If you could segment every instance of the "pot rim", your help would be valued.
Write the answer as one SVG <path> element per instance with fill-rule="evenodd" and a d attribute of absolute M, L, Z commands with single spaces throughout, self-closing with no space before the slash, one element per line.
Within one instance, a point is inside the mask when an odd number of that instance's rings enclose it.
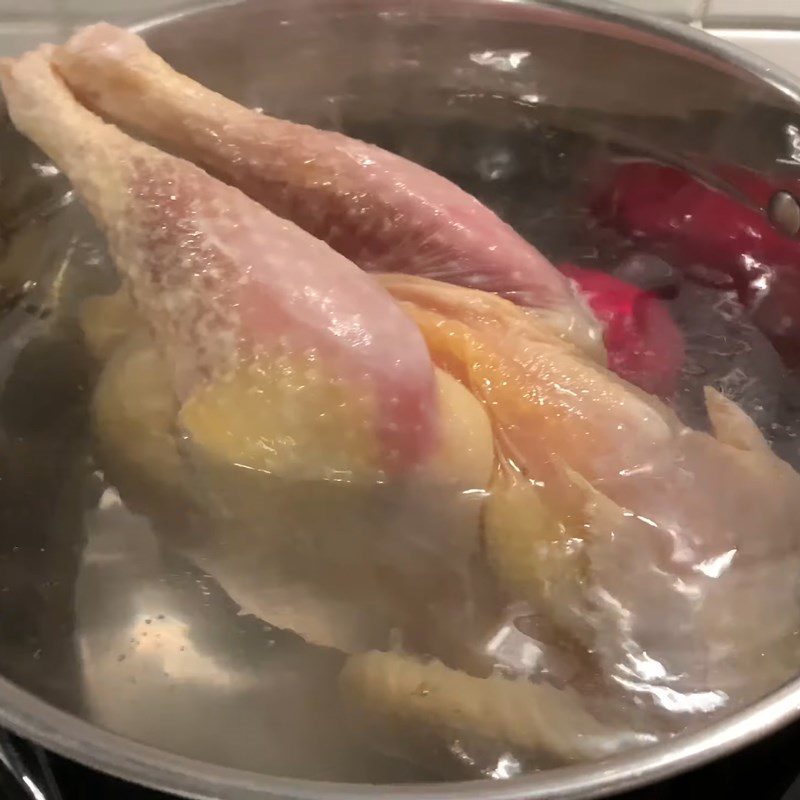
<path fill-rule="evenodd" d="M 0 676 L 0 725 L 87 766 L 154 789 L 198 800 L 252 800 L 269 797 L 299 800 L 407 800 L 449 800 L 468 796 L 481 800 L 587 800 L 627 791 L 694 768 L 744 747 L 800 717 L 800 677 L 752 705 L 697 732 L 598 762 L 557 768 L 540 773 L 502 781 L 486 779 L 433 784 L 381 785 L 338 783 L 280 777 L 220 766 L 174 754 L 118 735 L 53 706 Z M 574 14 L 598 22 L 624 26 L 699 55 L 718 59 L 765 83 L 800 105 L 800 80 L 763 59 L 691 26 L 660 19 L 601 0 L 494 0 L 501 3 Z M 238 4 L 241 0 L 225 0 L 181 10 L 132 27 L 139 33 L 203 10 Z"/>

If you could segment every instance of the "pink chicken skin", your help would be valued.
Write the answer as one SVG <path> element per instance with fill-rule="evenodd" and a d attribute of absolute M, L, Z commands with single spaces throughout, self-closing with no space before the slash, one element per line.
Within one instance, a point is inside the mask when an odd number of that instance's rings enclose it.
<path fill-rule="evenodd" d="M 242 191 L 278 215 L 291 220 L 369 272 L 405 272 L 489 291 L 550 314 L 563 336 L 602 358 L 601 328 L 565 278 L 541 254 L 477 200 L 441 176 L 382 149 L 341 135 L 278 119 L 247 109 L 174 71 L 134 34 L 103 23 L 82 30 L 54 54 L 54 64 L 79 100 L 102 115 L 156 141 Z"/>
<path fill-rule="evenodd" d="M 346 383 L 356 399 L 368 397 L 375 418 L 368 421 L 381 444 L 381 467 L 391 472 L 413 467 L 426 459 L 437 440 L 438 421 L 433 368 L 422 335 L 382 287 L 332 248 L 191 164 L 133 140 L 77 103 L 50 65 L 51 48 L 44 47 L 13 62 L 4 62 L 0 77 L 12 121 L 62 168 L 106 233 L 114 260 L 171 368 L 176 395 L 183 401 L 209 379 L 224 378 L 237 364 L 262 355 L 274 359 L 301 357 L 322 362 L 330 374 Z"/>
<path fill-rule="evenodd" d="M 602 271 L 566 263 L 559 265 L 559 269 L 577 284 L 588 301 L 592 310 L 605 327 L 604 340 L 608 356 L 608 367 L 619 376 L 650 393 L 666 399 L 675 393 L 684 358 L 684 338 L 663 303 L 654 295 Z"/>
<path fill-rule="evenodd" d="M 785 358 L 792 363 L 800 362 L 800 243 L 775 230 L 764 214 L 716 190 L 681 170 L 649 161 L 622 162 L 590 199 L 590 209 L 599 222 L 640 244 L 663 255 L 677 267 L 721 288 L 735 289 L 742 303 L 751 309 L 754 320 Z M 766 203 L 776 188 L 748 170 L 724 168 L 719 173 L 730 175 L 759 204 Z"/>

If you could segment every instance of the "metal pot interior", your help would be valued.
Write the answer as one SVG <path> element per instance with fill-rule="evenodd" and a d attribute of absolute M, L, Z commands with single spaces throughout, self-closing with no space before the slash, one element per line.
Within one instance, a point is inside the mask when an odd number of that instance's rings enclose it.
<path fill-rule="evenodd" d="M 117 283 L 102 237 L 57 170 L 5 122 L 0 133 L 0 222 L 3 238 L 0 260 L 0 557 L 0 673 L 10 683 L 83 723 L 71 744 L 58 735 L 58 723 L 21 708 L 17 693 L 0 686 L 9 720 L 71 754 L 147 782 L 199 795 L 256 796 L 262 788 L 287 796 L 321 795 L 330 790 L 305 781 L 377 784 L 427 784 L 464 775 L 440 773 L 373 751 L 351 732 L 334 695 L 341 657 L 331 651 L 312 655 L 299 638 L 243 615 L 213 582 L 160 542 L 145 517 L 125 507 L 93 454 L 89 402 L 95 376 L 75 319 L 82 299 Z M 793 89 L 760 67 L 667 25 L 660 29 L 604 9 L 579 9 L 570 4 L 464 0 L 442 3 L 260 0 L 198 10 L 143 26 L 149 44 L 177 69 L 245 105 L 371 141 L 442 173 L 484 201 L 555 262 L 573 262 L 617 270 L 634 280 L 670 269 L 670 262 L 635 240 L 599 227 L 585 204 L 588 190 L 621 158 L 651 159 L 685 170 L 761 214 L 767 213 L 762 199 L 720 165 L 747 167 L 781 187 L 797 180 L 800 109 Z M 783 457 L 799 467 L 796 375 L 768 339 L 720 288 L 698 279 L 663 299 L 686 335 L 687 361 L 675 402 L 687 421 L 702 427 L 701 384 L 709 383 L 737 397 Z M 731 727 L 689 747 L 630 753 L 611 764 L 502 782 L 483 781 L 464 790 L 482 796 L 583 797 L 682 767 L 759 734 L 791 712 L 786 696 Z M 263 775 L 297 779 L 278 785 Z M 448 790 L 427 785 L 425 797 Z"/>

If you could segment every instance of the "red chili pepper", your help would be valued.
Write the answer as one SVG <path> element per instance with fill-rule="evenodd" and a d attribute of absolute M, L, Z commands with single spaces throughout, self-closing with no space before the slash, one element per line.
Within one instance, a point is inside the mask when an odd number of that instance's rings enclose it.
<path fill-rule="evenodd" d="M 627 380 L 649 392 L 666 398 L 674 394 L 684 358 L 684 345 L 683 338 L 664 304 L 652 293 L 641 289 L 600 270 L 583 268 L 570 264 L 562 264 L 558 268 L 578 284 L 596 316 L 605 324 L 604 338 L 608 354 L 609 368 Z"/>
<path fill-rule="evenodd" d="M 618 164 L 609 182 L 596 191 L 590 201 L 590 210 L 601 224 L 612 228 L 633 242 L 663 256 L 673 265 L 697 280 L 724 288 L 735 288 L 741 301 L 752 310 L 754 320 L 784 356 L 793 361 L 800 361 L 800 242 L 778 232 L 762 213 L 715 189 L 679 169 L 648 161 L 635 161 Z M 718 169 L 720 176 L 731 178 L 757 204 L 764 205 L 779 187 L 748 170 L 736 167 Z"/>

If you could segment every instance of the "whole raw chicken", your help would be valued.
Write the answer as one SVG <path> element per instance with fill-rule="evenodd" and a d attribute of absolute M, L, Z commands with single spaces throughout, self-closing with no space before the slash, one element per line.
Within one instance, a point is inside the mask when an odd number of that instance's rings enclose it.
<path fill-rule="evenodd" d="M 606 369 L 600 327 L 570 282 L 490 211 L 440 176 L 370 145 L 251 112 L 175 73 L 133 34 L 102 24 L 81 32 L 61 48 L 44 47 L 2 67 L 2 83 L 13 122 L 65 172 L 105 232 L 123 282 L 117 295 L 87 300 L 82 318 L 88 344 L 101 366 L 93 407 L 99 454 L 128 502 L 157 520 L 165 539 L 195 560 L 249 613 L 351 655 L 341 677 L 343 696 L 378 744 L 419 758 L 430 739 L 492 742 L 532 757 L 536 764 L 596 758 L 663 737 L 764 694 L 795 674 L 798 666 L 796 581 L 800 566 L 800 483 L 794 469 L 774 456 L 756 426 L 732 402 L 709 390 L 707 402 L 713 435 L 687 429 L 669 407 Z M 189 161 L 136 141 L 100 116 L 163 144 Z"/>

